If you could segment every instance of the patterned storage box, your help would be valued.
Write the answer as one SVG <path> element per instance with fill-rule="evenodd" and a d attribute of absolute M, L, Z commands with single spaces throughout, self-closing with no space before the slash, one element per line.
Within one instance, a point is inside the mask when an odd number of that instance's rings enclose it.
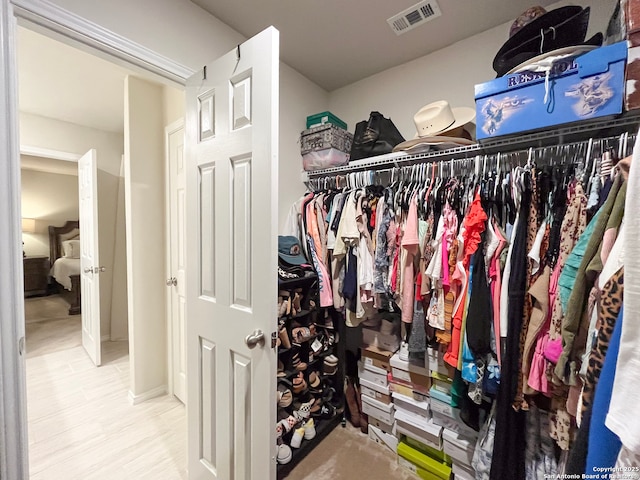
<path fill-rule="evenodd" d="M 334 148 L 345 153 L 350 153 L 353 139 L 353 135 L 345 130 L 332 124 L 326 124 L 305 130 L 301 134 L 301 154 L 303 155 L 312 151 L 316 151 Z"/>

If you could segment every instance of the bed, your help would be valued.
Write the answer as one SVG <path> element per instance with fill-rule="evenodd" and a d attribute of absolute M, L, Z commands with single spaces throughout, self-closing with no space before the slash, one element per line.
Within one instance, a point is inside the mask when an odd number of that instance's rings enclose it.
<path fill-rule="evenodd" d="M 79 221 L 67 221 L 63 226 L 59 227 L 53 226 L 49 226 L 50 259 L 51 267 L 50 275 L 58 285 L 58 289 L 60 293 L 67 301 L 70 305 L 69 310 L 69 315 L 81 314 L 80 262 L 79 251 L 71 253 L 70 249 L 73 243 L 74 249 L 77 242 L 66 243 L 63 246 L 63 242 L 79 240 Z"/>

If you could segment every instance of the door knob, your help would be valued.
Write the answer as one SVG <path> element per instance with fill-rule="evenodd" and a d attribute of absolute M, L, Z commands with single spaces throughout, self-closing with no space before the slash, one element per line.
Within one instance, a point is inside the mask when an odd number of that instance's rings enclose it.
<path fill-rule="evenodd" d="M 84 273 L 93 273 L 93 267 L 86 267 L 83 269 Z"/>
<path fill-rule="evenodd" d="M 98 267 L 95 267 L 94 270 L 95 273 L 102 273 L 106 271 L 106 267 L 102 266 Z"/>
<path fill-rule="evenodd" d="M 246 345 L 251 349 L 255 348 L 256 345 L 260 344 L 260 346 L 264 346 L 265 342 L 265 338 L 264 333 L 260 330 L 255 330 L 254 332 L 246 337 L 245 340 Z"/>
<path fill-rule="evenodd" d="M 176 277 L 172 277 L 166 280 L 166 285 L 169 286 L 177 286 L 177 279 Z"/>

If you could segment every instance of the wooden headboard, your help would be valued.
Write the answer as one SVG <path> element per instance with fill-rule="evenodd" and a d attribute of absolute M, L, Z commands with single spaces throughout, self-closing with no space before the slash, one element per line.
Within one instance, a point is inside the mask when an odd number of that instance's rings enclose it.
<path fill-rule="evenodd" d="M 62 227 L 48 226 L 50 249 L 50 264 L 53 265 L 54 261 L 63 256 L 62 247 L 62 241 L 66 240 L 73 237 L 73 235 L 67 235 L 76 230 L 79 236 L 79 221 L 67 221 Z"/>

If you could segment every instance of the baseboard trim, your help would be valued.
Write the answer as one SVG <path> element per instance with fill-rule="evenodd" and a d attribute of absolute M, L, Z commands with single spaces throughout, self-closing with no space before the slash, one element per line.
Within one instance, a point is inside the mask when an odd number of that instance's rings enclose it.
<path fill-rule="evenodd" d="M 101 342 L 110 341 L 111 339 L 111 338 L 110 334 L 106 334 L 101 336 Z"/>
<path fill-rule="evenodd" d="M 130 390 L 128 394 L 129 400 L 132 405 L 136 405 L 156 397 L 167 394 L 167 388 L 166 384 L 161 386 L 153 389 L 138 395 L 136 395 Z"/>

